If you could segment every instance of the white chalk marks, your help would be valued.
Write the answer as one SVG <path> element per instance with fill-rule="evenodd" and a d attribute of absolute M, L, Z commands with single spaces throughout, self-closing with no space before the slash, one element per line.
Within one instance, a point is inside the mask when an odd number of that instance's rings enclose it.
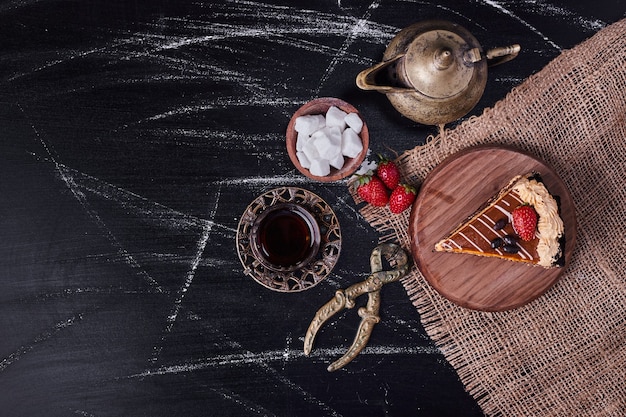
<path fill-rule="evenodd" d="M 0 361 L 0 372 L 4 371 L 9 366 L 20 359 L 25 354 L 26 354 L 42 343 L 53 337 L 59 332 L 69 327 L 74 325 L 82 320 L 84 314 L 80 313 L 55 324 L 51 329 L 44 331 L 33 338 L 33 339 L 29 344 L 21 346 L 6 357 Z"/>

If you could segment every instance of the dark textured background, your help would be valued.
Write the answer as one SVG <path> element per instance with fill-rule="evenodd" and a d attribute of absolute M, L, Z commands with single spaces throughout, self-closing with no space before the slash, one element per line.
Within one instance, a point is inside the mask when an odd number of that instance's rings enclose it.
<path fill-rule="evenodd" d="M 515 61 L 490 69 L 485 95 L 469 116 L 479 114 L 555 57 L 626 14 L 622 1 L 390 1 L 246 2 L 13 0 L 0 2 L 0 414 L 4 416 L 469 416 L 482 414 L 436 347 L 424 333 L 419 317 L 399 283 L 383 288 L 382 318 L 366 350 L 346 368 L 329 375 L 326 364 L 341 356 L 354 337 L 359 318 L 350 310 L 323 329 L 311 358 L 302 356 L 303 335 L 315 311 L 339 289 L 367 277 L 370 254 L 379 237 L 360 215 L 343 182 L 324 184 L 309 181 L 293 168 L 285 151 L 284 132 L 291 114 L 303 103 L 317 96 L 337 96 L 357 106 L 369 125 L 371 151 L 391 154 L 415 147 L 437 131 L 402 118 L 381 94 L 356 89 L 355 74 L 380 60 L 387 44 L 400 29 L 425 18 L 453 20 L 471 31 L 485 48 L 520 43 L 523 50 Z M 303 187 L 318 194 L 334 207 L 343 231 L 342 256 L 330 277 L 312 289 L 294 295 L 272 292 L 244 275 L 235 247 L 236 224 L 247 205 L 260 193 L 284 185 Z"/>

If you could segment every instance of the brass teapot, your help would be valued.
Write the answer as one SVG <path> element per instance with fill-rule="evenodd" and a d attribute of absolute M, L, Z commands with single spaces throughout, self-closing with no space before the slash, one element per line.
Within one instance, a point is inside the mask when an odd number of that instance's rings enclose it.
<path fill-rule="evenodd" d="M 372 90 L 384 93 L 395 108 L 402 114 L 412 120 L 425 125 L 442 125 L 458 119 L 468 113 L 479 101 L 485 88 L 487 79 L 487 67 L 508 61 L 516 57 L 520 50 L 520 45 L 514 45 L 491 49 L 484 53 L 479 43 L 471 33 L 459 25 L 443 20 L 429 20 L 416 23 L 402 30 L 392 39 L 383 56 L 383 61 L 359 73 L 356 79 L 357 86 L 364 90 Z"/>

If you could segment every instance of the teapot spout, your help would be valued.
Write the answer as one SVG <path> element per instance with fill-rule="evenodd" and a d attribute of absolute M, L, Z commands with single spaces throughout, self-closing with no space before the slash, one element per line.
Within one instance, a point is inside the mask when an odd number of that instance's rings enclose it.
<path fill-rule="evenodd" d="M 405 54 L 401 54 L 389 60 L 381 62 L 360 72 L 356 78 L 356 84 L 360 89 L 370 91 L 377 91 L 385 94 L 389 93 L 411 91 L 401 84 L 400 76 L 397 71 L 400 70 L 398 63 Z"/>

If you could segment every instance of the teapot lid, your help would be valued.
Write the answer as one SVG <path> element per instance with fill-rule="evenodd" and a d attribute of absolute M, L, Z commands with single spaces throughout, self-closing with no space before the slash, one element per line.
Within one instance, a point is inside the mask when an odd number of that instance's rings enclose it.
<path fill-rule="evenodd" d="M 445 21 L 430 21 L 422 25 L 415 26 L 412 34 L 414 37 L 406 47 L 404 67 L 404 76 L 413 88 L 428 97 L 441 99 L 454 96 L 463 91 L 472 83 L 475 72 L 482 73 L 487 64 L 482 58 L 480 45 L 473 35 L 461 26 Z"/>

